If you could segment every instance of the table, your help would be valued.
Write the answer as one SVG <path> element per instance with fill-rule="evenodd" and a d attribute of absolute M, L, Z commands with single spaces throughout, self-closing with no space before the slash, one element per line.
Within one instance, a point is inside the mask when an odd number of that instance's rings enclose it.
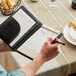
<path fill-rule="evenodd" d="M 76 15 L 76 11 L 71 8 L 71 0 L 57 0 L 57 8 L 53 9 L 51 9 L 49 8 L 50 0 L 41 0 L 37 2 L 32 2 L 29 0 L 22 0 L 22 5 L 24 5 L 29 11 L 31 8 L 31 11 L 42 23 L 51 27 L 60 31 L 62 31 L 61 27 L 62 28 L 63 28 L 71 21 L 75 19 Z M 66 41 L 64 37 L 60 39 L 67 44 L 66 45 L 64 48 L 64 46 L 60 46 L 60 54 L 55 58 L 45 63 L 39 70 L 36 75 L 37 76 L 68 76 L 68 75 L 76 72 L 76 46 L 74 46 Z M 30 60 L 22 56 L 17 53 L 0 53 L 0 64 L 9 72 L 15 70 L 24 66 L 30 62 L 31 62 Z M 0 12 L 0 23 L 2 23 L 7 17 L 3 16 Z"/>

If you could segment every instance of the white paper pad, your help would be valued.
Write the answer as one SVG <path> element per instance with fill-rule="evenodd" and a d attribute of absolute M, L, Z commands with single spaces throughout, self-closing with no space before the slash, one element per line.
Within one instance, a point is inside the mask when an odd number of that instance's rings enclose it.
<path fill-rule="evenodd" d="M 20 25 L 20 33 L 19 34 L 15 39 L 10 45 L 11 46 L 12 46 L 25 34 L 36 22 L 29 16 L 21 9 L 17 11 L 13 16 L 13 17 Z"/>
<path fill-rule="evenodd" d="M 18 50 L 26 54 L 26 47 L 29 51 L 29 55 L 32 51 L 33 52 L 37 54 L 39 53 L 42 46 L 47 39 L 51 37 L 53 38 L 57 37 L 59 33 L 55 33 L 50 30 L 52 29 L 48 30 L 46 29 L 42 27 L 43 28 L 41 28 L 30 37 L 25 43 L 20 46 Z"/>

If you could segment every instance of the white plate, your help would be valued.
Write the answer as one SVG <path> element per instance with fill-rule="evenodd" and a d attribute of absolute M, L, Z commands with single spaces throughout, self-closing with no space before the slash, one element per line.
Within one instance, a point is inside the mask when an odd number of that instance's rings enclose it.
<path fill-rule="evenodd" d="M 71 27 L 69 32 L 71 37 L 75 40 L 76 40 L 76 31 Z"/>
<path fill-rule="evenodd" d="M 71 37 L 70 32 L 71 27 L 68 25 L 66 25 L 63 31 L 63 34 L 66 40 L 70 43 L 76 46 L 76 40 Z M 76 34 L 76 33 L 75 32 L 75 34 Z"/>
<path fill-rule="evenodd" d="M 1 0 L 0 0 L 0 4 L 1 2 Z"/>

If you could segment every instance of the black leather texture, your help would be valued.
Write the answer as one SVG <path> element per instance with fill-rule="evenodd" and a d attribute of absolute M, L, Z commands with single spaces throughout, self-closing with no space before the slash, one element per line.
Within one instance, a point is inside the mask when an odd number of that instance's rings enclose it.
<path fill-rule="evenodd" d="M 20 25 L 19 24 L 14 18 L 10 17 L 4 21 L 0 26 L 0 37 L 3 41 L 4 39 L 4 43 L 5 42 L 8 44 L 10 44 L 18 35 L 20 31 Z"/>

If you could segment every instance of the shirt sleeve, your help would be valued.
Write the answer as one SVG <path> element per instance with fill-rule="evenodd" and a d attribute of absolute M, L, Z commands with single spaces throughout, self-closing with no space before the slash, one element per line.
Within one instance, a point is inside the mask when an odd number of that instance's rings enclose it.
<path fill-rule="evenodd" d="M 1 65 L 0 66 L 0 76 L 9 76 L 6 70 L 5 71 Z"/>
<path fill-rule="evenodd" d="M 9 73 L 4 69 L 3 68 L 0 64 L 0 76 L 25 76 L 25 74 L 21 71 L 17 70 Z"/>
<path fill-rule="evenodd" d="M 10 71 L 9 76 L 24 76 L 26 75 L 22 72 L 18 70 L 12 72 L 11 73 Z"/>

